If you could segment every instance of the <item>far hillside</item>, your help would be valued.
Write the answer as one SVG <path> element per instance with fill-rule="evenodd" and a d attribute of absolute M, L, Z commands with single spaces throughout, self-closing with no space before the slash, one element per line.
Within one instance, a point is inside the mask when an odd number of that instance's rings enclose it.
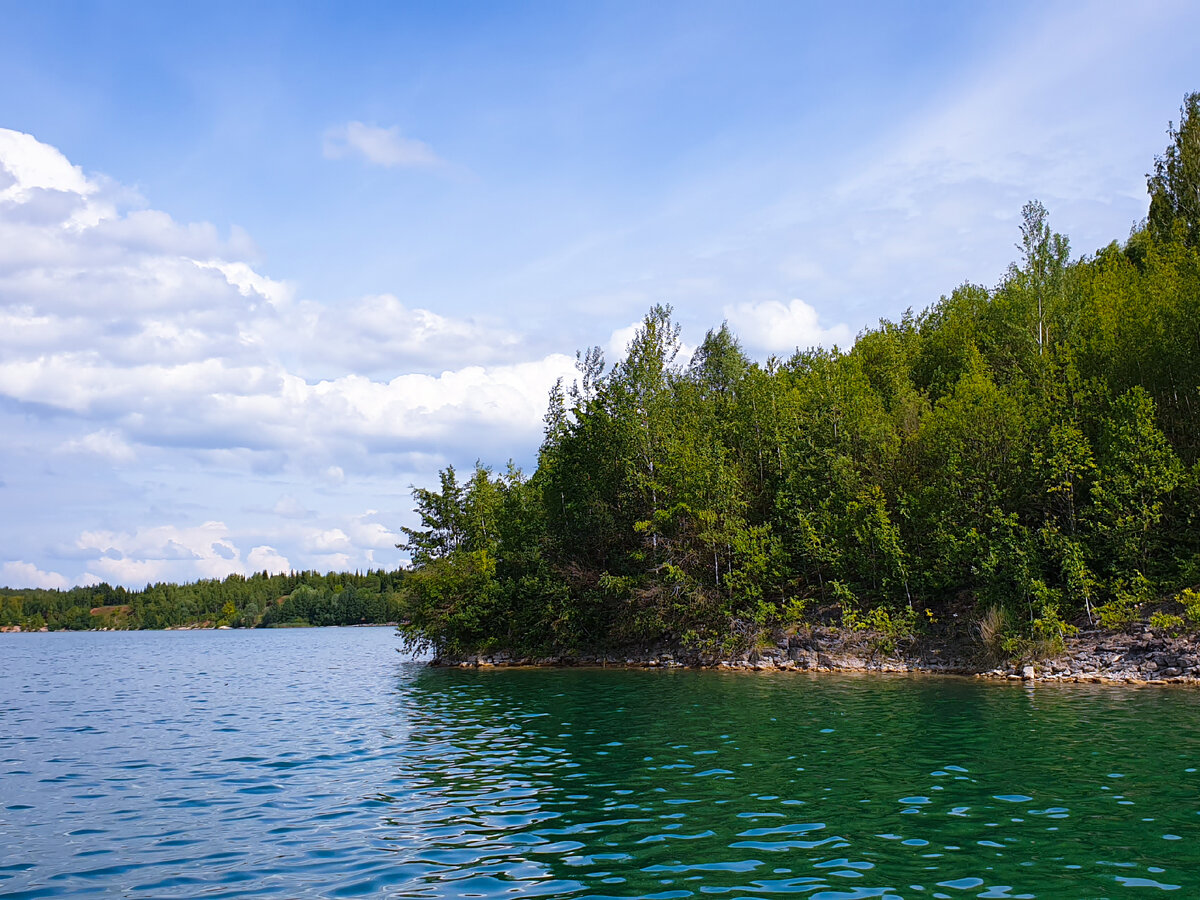
<path fill-rule="evenodd" d="M 346 625 L 397 622 L 402 618 L 402 605 L 398 590 L 404 573 L 379 570 L 365 573 L 331 573 L 305 572 L 271 575 L 263 571 L 249 576 L 231 575 L 222 580 L 203 580 L 189 584 L 157 583 L 136 591 L 104 584 L 60 590 L 0 588 L 0 628 L 27 631 L 47 630 L 152 629 L 187 627 L 264 627 L 290 625 Z"/>

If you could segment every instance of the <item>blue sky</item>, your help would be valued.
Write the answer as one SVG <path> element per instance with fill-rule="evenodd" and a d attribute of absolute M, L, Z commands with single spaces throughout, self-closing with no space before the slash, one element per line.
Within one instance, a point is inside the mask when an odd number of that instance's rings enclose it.
<path fill-rule="evenodd" d="M 98 580 L 134 585 L 270 568 L 348 569 L 399 565 L 398 528 L 411 522 L 410 484 L 431 484 L 440 465 L 533 463 L 547 389 L 580 347 L 600 343 L 614 355 L 650 303 L 673 303 L 688 343 L 726 319 L 757 359 L 816 343 L 848 345 L 863 326 L 925 306 L 965 280 L 995 285 L 1013 257 L 1021 204 L 1040 198 L 1078 255 L 1125 236 L 1146 211 L 1145 176 L 1186 91 L 1200 89 L 1200 12 L 1191 4 L 659 3 L 266 4 L 4 3 L 0 48 L 0 449 L 0 584 L 60 586 Z"/>

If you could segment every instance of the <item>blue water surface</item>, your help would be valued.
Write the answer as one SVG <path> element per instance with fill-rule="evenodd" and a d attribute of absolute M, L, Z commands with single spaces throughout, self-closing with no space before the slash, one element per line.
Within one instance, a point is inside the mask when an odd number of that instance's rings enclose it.
<path fill-rule="evenodd" d="M 626 670 L 435 671 L 401 656 L 390 628 L 39 634 L 0 636 L 0 897 L 703 897 L 1065 897 L 1200 896 L 1200 693 L 1193 689 L 977 683 L 970 680 Z"/>

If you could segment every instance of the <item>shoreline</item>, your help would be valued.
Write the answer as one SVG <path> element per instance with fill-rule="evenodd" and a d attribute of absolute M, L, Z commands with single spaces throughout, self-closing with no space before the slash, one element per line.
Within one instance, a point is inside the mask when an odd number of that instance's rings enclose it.
<path fill-rule="evenodd" d="M 292 629 L 357 628 L 398 628 L 399 622 L 387 622 L 383 623 L 354 623 L 342 625 L 319 625 L 286 623 L 248 627 L 223 625 L 219 626 L 208 623 L 197 623 L 156 628 L 104 628 L 75 629 L 42 627 L 38 629 L 25 630 L 18 626 L 0 626 L 0 634 L 37 634 L 52 633 L 59 634 L 159 632 L 198 631 L 234 631 L 247 632 Z"/>
<path fill-rule="evenodd" d="M 913 646 L 905 651 L 886 653 L 879 650 L 880 635 L 862 632 L 843 632 L 819 628 L 779 637 L 774 643 L 739 655 L 724 657 L 676 646 L 660 645 L 617 652 L 541 657 L 522 657 L 503 652 L 432 659 L 430 667 L 489 669 L 498 668 L 578 668 L 701 669 L 749 672 L 906 675 L 947 675 L 985 680 L 1043 683 L 1083 683 L 1125 685 L 1200 685 L 1200 645 L 1187 638 L 1153 633 L 1148 627 L 1126 632 L 1091 631 L 1066 639 L 1064 652 L 1035 661 L 999 662 L 982 660 L 977 652 L 937 645 Z"/>

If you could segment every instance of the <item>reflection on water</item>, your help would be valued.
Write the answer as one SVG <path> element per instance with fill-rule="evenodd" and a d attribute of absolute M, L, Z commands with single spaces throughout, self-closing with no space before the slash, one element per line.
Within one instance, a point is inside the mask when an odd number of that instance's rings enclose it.
<path fill-rule="evenodd" d="M 386 628 L 274 632 L 29 635 L 0 639 L 0 897 L 118 894 L 135 897 L 222 896 L 569 897 L 1083 897 L 1132 895 L 1159 888 L 1199 896 L 1200 733 L 1195 695 L 1189 690 L 992 684 L 967 681 L 665 671 L 434 671 L 401 659 Z"/>

